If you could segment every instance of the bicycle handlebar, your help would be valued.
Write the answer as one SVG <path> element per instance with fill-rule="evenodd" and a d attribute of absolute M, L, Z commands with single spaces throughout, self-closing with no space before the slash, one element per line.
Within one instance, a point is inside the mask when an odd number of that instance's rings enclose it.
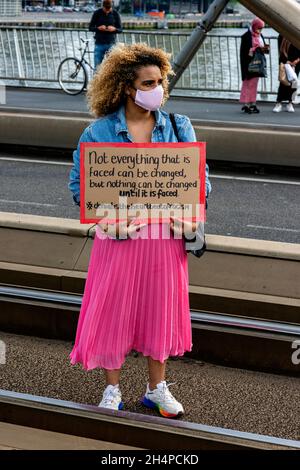
<path fill-rule="evenodd" d="M 80 40 L 84 43 L 88 44 L 90 41 L 90 39 L 85 39 L 81 37 L 80 36 Z"/>

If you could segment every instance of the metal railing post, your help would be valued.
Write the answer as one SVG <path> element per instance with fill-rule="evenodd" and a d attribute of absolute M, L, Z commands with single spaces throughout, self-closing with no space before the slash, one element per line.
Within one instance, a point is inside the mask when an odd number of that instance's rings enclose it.
<path fill-rule="evenodd" d="M 212 28 L 218 18 L 222 12 L 229 2 L 229 0 L 214 0 L 208 10 L 202 18 L 186 43 L 182 50 L 174 61 L 173 64 L 173 69 L 176 74 L 170 81 L 169 90 L 171 91 L 174 87 L 184 72 L 184 71 L 190 63 L 205 39 L 208 33 Z"/>
<path fill-rule="evenodd" d="M 14 43 L 16 54 L 16 58 L 18 73 L 20 80 L 20 84 L 24 86 L 26 86 L 25 78 L 25 74 L 23 64 L 21 53 L 19 45 L 17 30 L 15 29 L 13 29 L 13 33 Z"/>

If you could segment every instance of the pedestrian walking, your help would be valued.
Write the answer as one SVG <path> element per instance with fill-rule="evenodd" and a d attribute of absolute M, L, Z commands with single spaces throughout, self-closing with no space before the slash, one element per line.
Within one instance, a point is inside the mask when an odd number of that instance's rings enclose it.
<path fill-rule="evenodd" d="M 120 381 L 120 372 L 127 355 L 132 350 L 140 352 L 148 361 L 149 377 L 142 403 L 148 407 L 157 409 L 161 415 L 170 418 L 183 415 L 183 405 L 174 398 L 165 379 L 166 364 L 169 356 L 181 356 L 192 349 L 191 325 L 188 286 L 188 268 L 184 237 L 174 237 L 175 225 L 167 222 L 144 224 L 131 221 L 126 224 L 109 225 L 98 223 L 93 243 L 74 347 L 70 355 L 71 364 L 81 363 L 86 370 L 101 368 L 105 369 L 106 386 L 99 406 L 114 409 L 123 409 Z M 169 114 L 160 109 L 168 97 L 168 77 L 172 72 L 168 54 L 160 49 L 137 43 L 132 45 L 119 44 L 113 47 L 107 57 L 90 82 L 87 93 L 90 110 L 97 118 L 84 130 L 73 156 L 74 165 L 71 171 L 69 186 L 75 202 L 80 204 L 80 142 L 110 142 L 157 143 L 178 141 Z M 197 140 L 189 118 L 184 115 L 174 114 L 180 141 L 193 142 Z M 211 189 L 206 165 L 206 197 Z M 185 235 L 195 230 L 195 222 L 189 222 Z M 116 228 L 115 236 L 111 234 L 111 228 Z M 141 236 L 135 237 L 138 231 Z"/>
<path fill-rule="evenodd" d="M 100 8 L 94 12 L 89 25 L 89 31 L 95 32 L 94 64 L 95 70 L 102 62 L 105 55 L 116 42 L 116 34 L 122 32 L 122 25 L 121 18 L 118 12 L 114 9 L 112 0 L 104 0 L 101 8 Z"/>
<path fill-rule="evenodd" d="M 259 78 L 263 74 L 249 72 L 249 66 L 257 50 L 258 51 L 264 54 L 269 52 L 269 46 L 265 44 L 263 36 L 261 33 L 265 25 L 265 23 L 260 18 L 256 18 L 252 21 L 251 28 L 241 37 L 240 58 L 242 81 L 242 86 L 240 98 L 240 103 L 243 103 L 242 111 L 249 114 L 260 112 L 256 104 Z"/>
<path fill-rule="evenodd" d="M 285 79 L 282 80 L 279 85 L 276 104 L 272 112 L 280 113 L 283 109 L 282 104 L 283 102 L 287 102 L 286 111 L 290 112 L 294 112 L 293 100 L 293 96 L 297 89 L 297 79 L 295 79 L 295 76 L 298 77 L 300 69 L 300 50 L 294 46 L 291 42 L 279 35 L 278 39 L 279 57 L 279 69 L 280 67 L 284 76 L 285 74 Z M 285 67 L 287 64 L 291 66 L 295 74 L 293 81 L 289 81 L 286 76 L 286 71 Z"/>

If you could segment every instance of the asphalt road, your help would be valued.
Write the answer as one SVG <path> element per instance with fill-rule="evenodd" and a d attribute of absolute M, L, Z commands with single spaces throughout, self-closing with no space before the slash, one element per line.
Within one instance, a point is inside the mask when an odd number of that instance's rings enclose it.
<path fill-rule="evenodd" d="M 300 127 L 300 105 L 295 105 L 296 113 L 291 113 L 286 112 L 278 113 L 272 113 L 274 103 L 260 103 L 259 106 L 261 110 L 261 114 L 248 115 L 241 112 L 241 105 L 235 100 L 212 100 L 196 98 L 189 98 L 171 97 L 164 108 L 168 112 L 173 112 L 188 115 L 192 120 L 211 121 L 215 121 L 227 123 L 237 123 L 247 125 L 277 126 L 290 128 L 293 127 Z M 32 109 L 50 113 L 57 112 L 71 113 L 74 115 L 83 114 L 87 115 L 88 111 L 85 95 L 70 96 L 59 90 L 15 88 L 13 87 L 7 87 L 6 92 L 6 102 L 0 105 L 0 111 L 8 107 L 20 112 L 25 109 Z"/>
<path fill-rule="evenodd" d="M 296 243 L 300 243 L 300 207 L 299 203 L 300 189 L 300 178 L 293 178 L 281 175 L 265 176 L 240 174 L 236 172 L 232 174 L 219 172 L 212 172 L 211 182 L 213 187 L 208 206 L 206 233 L 213 234 Z M 0 154 L 0 211 L 22 213 L 56 217 L 79 219 L 79 208 L 73 205 L 72 196 L 67 186 L 72 162 L 47 162 L 39 163 L 31 161 L 20 161 L 19 157 Z"/>

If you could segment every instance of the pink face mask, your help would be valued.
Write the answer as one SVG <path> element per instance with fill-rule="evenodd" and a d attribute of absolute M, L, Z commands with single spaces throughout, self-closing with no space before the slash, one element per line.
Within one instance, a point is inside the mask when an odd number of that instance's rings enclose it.
<path fill-rule="evenodd" d="M 153 89 L 148 91 L 144 91 L 137 89 L 136 88 L 136 92 L 135 103 L 139 106 L 147 110 L 151 111 L 155 111 L 161 106 L 164 94 L 164 91 L 162 85 L 159 85 Z"/>

